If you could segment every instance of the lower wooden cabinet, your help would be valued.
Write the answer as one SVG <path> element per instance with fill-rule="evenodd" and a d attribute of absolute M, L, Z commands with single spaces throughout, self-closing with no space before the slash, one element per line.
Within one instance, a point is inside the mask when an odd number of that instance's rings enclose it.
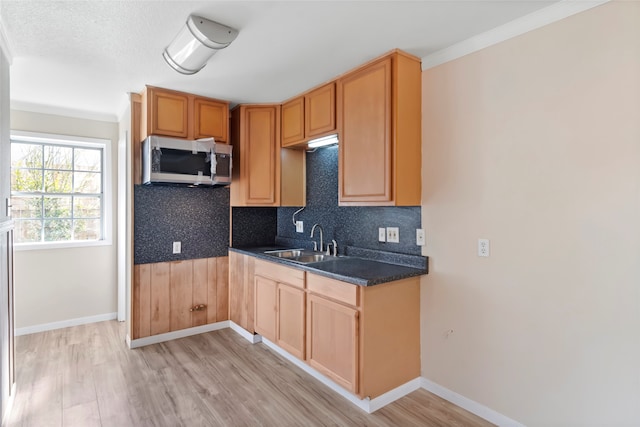
<path fill-rule="evenodd" d="M 301 360 L 305 359 L 306 342 L 305 309 L 306 294 L 304 290 L 283 283 L 279 283 L 277 291 L 277 334 L 276 341 L 278 345 Z"/>
<path fill-rule="evenodd" d="M 306 294 L 304 288 L 304 282 L 305 272 L 300 270 L 261 260 L 255 260 L 255 332 L 272 341 L 293 355 L 304 361 L 305 355 L 305 308 Z"/>
<path fill-rule="evenodd" d="M 277 312 L 277 294 L 278 284 L 276 281 L 256 275 L 254 280 L 255 282 L 255 319 L 254 323 L 255 327 L 255 332 L 272 341 L 276 342 Z"/>
<path fill-rule="evenodd" d="M 133 285 L 131 335 L 132 339 L 136 339 L 221 321 L 228 320 L 228 257 L 211 258 L 135 265 Z"/>
<path fill-rule="evenodd" d="M 308 334 L 307 341 L 307 360 L 310 365 L 346 389 L 357 394 L 358 388 L 358 309 L 312 294 L 308 296 L 307 313 Z"/>
<path fill-rule="evenodd" d="M 420 279 L 416 277 L 372 286 L 359 286 L 313 274 L 308 272 L 306 277 L 307 297 L 307 363 L 348 390 L 362 398 L 367 397 L 374 398 L 420 376 Z"/>
<path fill-rule="evenodd" d="M 229 252 L 229 319 L 249 332 L 254 334 L 254 314 L 255 310 L 254 303 L 254 268 L 255 258 L 251 256 L 241 254 L 234 252 Z"/>
<path fill-rule="evenodd" d="M 372 286 L 358 286 L 273 262 L 231 252 L 231 272 L 238 271 L 238 292 L 247 292 L 247 261 L 255 260 L 250 268 L 254 286 L 250 297 L 253 308 L 247 318 L 254 316 L 254 328 L 249 328 L 300 359 L 347 390 L 362 398 L 379 396 L 420 376 L 420 277 L 415 277 Z M 234 258 L 239 259 L 238 264 L 245 267 L 234 267 Z M 230 285 L 230 296 L 234 293 L 234 285 Z M 230 307 L 240 306 L 239 302 L 232 302 Z"/>

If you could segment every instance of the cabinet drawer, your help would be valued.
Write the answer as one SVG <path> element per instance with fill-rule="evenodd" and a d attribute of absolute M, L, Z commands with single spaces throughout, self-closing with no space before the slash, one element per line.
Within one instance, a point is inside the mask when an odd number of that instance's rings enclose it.
<path fill-rule="evenodd" d="M 354 306 L 359 306 L 359 286 L 312 274 L 307 274 L 307 288 L 309 292 L 319 295 Z"/>
<path fill-rule="evenodd" d="M 255 264 L 255 274 L 260 276 L 269 278 L 278 282 L 284 283 L 301 289 L 305 289 L 305 272 L 301 270 L 296 269 L 275 263 L 256 259 Z"/>

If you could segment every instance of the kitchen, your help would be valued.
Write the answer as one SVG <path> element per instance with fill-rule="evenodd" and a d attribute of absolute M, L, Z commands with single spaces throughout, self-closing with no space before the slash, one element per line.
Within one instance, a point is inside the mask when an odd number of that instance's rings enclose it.
<path fill-rule="evenodd" d="M 480 412 L 488 408 L 527 425 L 588 424 L 625 425 L 639 418 L 631 403 L 638 396 L 637 371 L 638 342 L 638 330 L 630 256 L 637 252 L 637 242 L 621 236 L 637 235 L 637 226 L 632 219 L 637 211 L 632 186 L 639 179 L 630 161 L 637 157 L 637 126 L 631 118 L 637 114 L 637 103 L 625 88 L 636 87 L 638 67 L 631 40 L 637 40 L 637 5 L 612 2 L 422 72 L 422 183 L 420 228 L 426 230 L 426 245 L 421 254 L 429 255 L 429 274 L 421 278 L 421 377 L 457 403 Z M 491 238 L 490 257 L 476 257 L 476 239 Z M 324 218 L 305 217 L 305 210 L 296 215 L 306 230 Z M 291 216 L 295 208 L 286 208 L 282 221 L 295 237 Z M 28 114 L 12 112 L 12 127 L 26 123 Z M 586 383 L 609 384 L 616 392 L 598 391 Z M 619 32 L 605 34 L 591 29 L 609 28 L 614 22 Z M 275 209 L 276 233 L 280 235 L 279 207 Z M 374 224 L 373 244 L 377 244 L 377 227 L 395 224 Z M 612 268 L 617 272 L 613 281 L 603 275 Z M 599 244 L 590 247 L 584 243 L 589 235 Z M 25 253 L 16 252 L 16 268 L 19 264 Z M 608 105 L 618 105 L 616 112 L 602 109 Z M 331 147 L 309 155 L 331 153 Z M 606 137 L 607 150 L 598 143 Z M 584 103 L 585 97 L 599 102 Z"/>

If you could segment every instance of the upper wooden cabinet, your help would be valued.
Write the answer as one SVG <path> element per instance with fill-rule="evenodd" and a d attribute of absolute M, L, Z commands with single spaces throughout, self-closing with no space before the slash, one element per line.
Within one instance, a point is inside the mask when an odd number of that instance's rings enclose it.
<path fill-rule="evenodd" d="M 280 137 L 280 105 L 242 105 L 235 108 L 231 113 L 231 119 L 233 154 L 233 174 L 231 190 L 231 206 L 279 206 L 280 198 L 280 154 L 278 141 Z"/>
<path fill-rule="evenodd" d="M 288 147 L 301 145 L 311 139 L 336 132 L 336 111 L 335 82 L 331 82 L 308 92 L 287 102 L 282 105 L 282 147 Z"/>
<path fill-rule="evenodd" d="M 280 149 L 280 105 L 240 105 L 232 110 L 230 123 L 233 149 L 233 173 L 230 198 L 231 206 L 302 206 L 306 203 L 305 158 L 304 151 Z"/>
<path fill-rule="evenodd" d="M 396 50 L 341 77 L 337 83 L 338 129 L 340 135 L 339 152 L 339 204 L 345 206 L 356 205 L 403 206 L 417 206 L 421 204 L 421 68 L 419 59 Z"/>
<path fill-rule="evenodd" d="M 171 90 L 147 86 L 142 93 L 142 120 L 141 139 L 149 135 L 161 135 L 189 139 L 196 139 L 210 137 L 214 137 L 217 142 L 228 142 L 228 128 L 229 106 L 228 102 Z"/>

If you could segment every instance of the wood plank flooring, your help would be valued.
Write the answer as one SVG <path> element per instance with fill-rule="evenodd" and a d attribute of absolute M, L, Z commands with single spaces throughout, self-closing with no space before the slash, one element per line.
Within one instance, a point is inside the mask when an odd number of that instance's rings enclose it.
<path fill-rule="evenodd" d="M 349 403 L 326 387 L 261 344 L 252 345 L 229 329 L 208 333 L 133 350 L 126 349 L 124 324 L 111 321 L 16 337 L 17 394 L 6 426 L 76 426 L 80 427 L 173 426 L 481 426 L 492 425 L 424 390 L 418 390 L 372 414 L 367 414 Z"/>

